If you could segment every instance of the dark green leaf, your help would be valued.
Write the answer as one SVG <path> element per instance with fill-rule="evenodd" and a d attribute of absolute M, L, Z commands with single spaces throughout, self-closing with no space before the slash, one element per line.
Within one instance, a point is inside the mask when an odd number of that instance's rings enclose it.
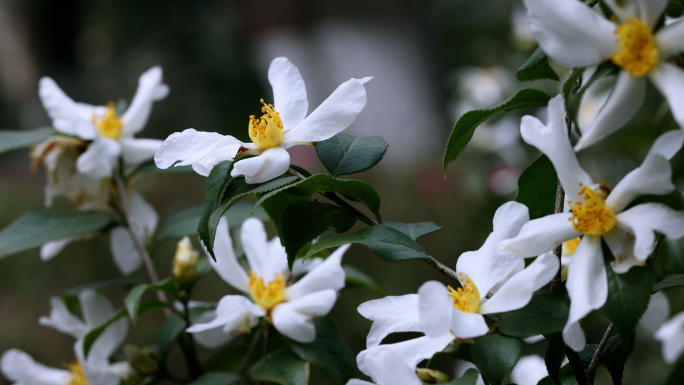
<path fill-rule="evenodd" d="M 310 196 L 298 196 L 290 194 L 286 191 L 284 191 L 271 196 L 269 199 L 262 202 L 261 207 L 268 215 L 275 226 L 279 237 L 282 241 L 283 237 L 282 226 L 282 221 L 281 221 L 284 210 L 291 204 L 295 202 L 308 201 L 310 200 Z M 265 194 L 260 195 L 257 195 L 259 199 Z"/>
<path fill-rule="evenodd" d="M 684 274 L 673 274 L 668 276 L 664 279 L 654 285 L 652 292 L 653 294 L 661 290 L 669 287 L 678 286 L 684 285 Z"/>
<path fill-rule="evenodd" d="M 284 385 L 304 385 L 308 384 L 309 378 L 309 364 L 287 350 L 280 350 L 266 356 L 249 369 L 247 374 L 252 379 L 256 381 L 269 381 Z"/>
<path fill-rule="evenodd" d="M 222 161 L 215 165 L 212 169 L 207 179 L 204 196 L 202 214 L 199 221 L 197 229 L 197 233 L 205 246 L 213 243 L 213 239 L 212 232 L 208 223 L 212 214 L 216 209 L 220 203 L 223 192 L 231 178 L 230 173 L 233 167 L 233 162 L 229 161 Z M 210 253 L 214 259 L 213 251 L 213 247 L 208 247 Z M 215 234 L 215 226 L 214 231 Z"/>
<path fill-rule="evenodd" d="M 549 79 L 559 81 L 560 79 L 557 74 L 550 65 L 546 53 L 539 46 L 526 62 L 520 67 L 516 73 L 516 76 L 519 81 L 531 81 L 543 79 Z"/>
<path fill-rule="evenodd" d="M 140 304 L 141 299 L 143 294 L 148 288 L 148 284 L 142 284 L 134 287 L 127 295 L 124 300 L 125 305 L 128 315 L 131 320 L 134 325 L 137 320 L 138 311 Z"/>
<path fill-rule="evenodd" d="M 356 220 L 338 206 L 321 202 L 303 201 L 301 202 L 295 202 L 286 207 L 281 218 L 283 235 L 282 242 L 284 243 L 288 258 L 288 264 L 291 269 L 299 250 L 304 246 L 328 230 L 334 231 L 340 233 L 347 231 L 353 226 Z"/>
<path fill-rule="evenodd" d="M 527 205 L 531 219 L 536 219 L 548 215 L 553 214 L 555 210 L 555 205 L 557 185 L 557 176 L 553 165 L 545 155 L 542 155 L 523 172 L 519 178 L 518 183 L 519 192 L 514 201 Z"/>
<path fill-rule="evenodd" d="M 175 239 L 198 234 L 197 233 L 197 229 L 203 210 L 201 205 L 195 205 L 186 208 L 168 218 L 159 228 L 156 234 L 157 240 Z"/>
<path fill-rule="evenodd" d="M 384 222 L 383 224 L 398 230 L 407 235 L 412 239 L 416 240 L 422 237 L 433 233 L 442 229 L 442 227 L 437 225 L 432 222 L 410 223 L 388 222 Z"/>
<path fill-rule="evenodd" d="M 388 146 L 384 139 L 378 136 L 358 138 L 344 133 L 339 133 L 331 138 L 320 142 L 316 142 L 316 150 L 319 158 L 328 171 L 334 176 L 356 173 L 369 169 L 378 163 L 384 155 Z"/>
<path fill-rule="evenodd" d="M 24 214 L 0 232 L 0 258 L 21 251 L 40 246 L 50 241 L 60 240 L 65 238 L 82 236 L 96 232 L 106 227 L 112 221 L 112 217 L 106 213 L 95 211 L 75 211 L 55 210 L 40 208 L 34 208 Z"/>
<path fill-rule="evenodd" d="M 203 376 L 192 382 L 188 385 L 229 385 L 234 383 L 241 379 L 241 377 L 235 374 L 226 372 L 210 372 L 203 375 Z"/>
<path fill-rule="evenodd" d="M 684 376 L 684 356 L 683 354 L 673 366 L 671 371 L 663 385 L 681 385 L 682 379 Z"/>
<path fill-rule="evenodd" d="M 472 362 L 471 350 L 472 344 L 467 343 L 460 341 L 454 341 L 449 344 L 443 351 L 435 353 L 426 364 L 426 368 L 432 369 L 436 363 L 439 357 L 445 354 L 456 359 L 468 362 Z"/>
<path fill-rule="evenodd" d="M 554 333 L 546 336 L 548 343 L 544 359 L 547 370 L 550 376 L 546 377 L 551 379 L 551 383 L 560 384 L 561 380 L 560 379 L 561 365 L 565 358 L 565 351 L 566 347 L 561 333 Z"/>
<path fill-rule="evenodd" d="M 346 285 L 355 285 L 363 287 L 374 291 L 380 295 L 385 296 L 384 290 L 369 276 L 365 273 L 352 266 L 348 265 L 344 265 L 343 268 L 345 272 L 345 281 Z"/>
<path fill-rule="evenodd" d="M 471 349 L 473 362 L 476 366 L 484 378 L 492 384 L 497 385 L 501 384 L 504 378 L 508 375 L 515 365 L 520 355 L 521 349 L 521 344 L 520 340 L 503 336 L 499 334 L 492 334 L 484 336 L 475 339 L 475 343 Z"/>
<path fill-rule="evenodd" d="M 388 261 L 399 261 L 411 259 L 429 259 L 427 252 L 407 235 L 390 227 L 382 225 L 376 225 L 367 227 L 355 233 L 325 240 L 320 241 L 312 246 L 305 256 L 307 258 L 321 250 L 350 243 L 356 243 L 365 245 L 379 257 Z"/>
<path fill-rule="evenodd" d="M 479 376 L 479 372 L 475 369 L 470 369 L 466 370 L 464 374 L 460 378 L 441 384 L 444 385 L 475 385 L 477 382 Z"/>
<path fill-rule="evenodd" d="M 566 303 L 545 289 L 541 289 L 534 294 L 531 300 L 526 306 L 521 309 L 506 313 L 499 322 L 498 331 L 503 334 L 513 337 L 521 338 L 525 338 L 537 335 L 554 333 L 562 331 L 568 317 L 569 309 Z"/>
<path fill-rule="evenodd" d="M 225 215 L 226 218 L 231 229 L 239 227 L 245 220 L 251 217 L 254 217 L 263 221 L 268 220 L 269 218 L 265 211 L 260 207 L 253 211 L 253 206 L 251 203 L 243 202 L 238 202 L 230 207 L 230 209 Z"/>
<path fill-rule="evenodd" d="M 559 370 L 560 376 L 560 385 L 576 385 L 578 384 L 573 370 L 570 364 L 566 364 Z M 553 385 L 555 382 L 548 376 L 539 381 L 538 385 Z"/>
<path fill-rule="evenodd" d="M 177 339 L 183 332 L 187 326 L 184 320 L 179 316 L 174 314 L 163 322 L 159 332 L 158 341 L 159 352 L 163 362 L 175 343 Z"/>
<path fill-rule="evenodd" d="M 608 339 L 599 357 L 598 363 L 606 367 L 612 378 L 613 384 L 618 385 L 622 384 L 623 373 L 625 364 L 634 346 L 635 336 L 631 335 L 627 339 L 624 349 L 620 336 L 614 336 Z M 579 354 L 580 359 L 587 365 L 591 362 L 598 346 L 598 344 L 587 345 Z"/>
<path fill-rule="evenodd" d="M 566 105 L 571 93 L 577 82 L 577 80 L 581 78 L 584 74 L 585 68 L 580 68 L 573 71 L 569 77 L 564 83 L 562 88 L 564 99 L 566 101 Z"/>
<path fill-rule="evenodd" d="M 498 113 L 528 108 L 546 106 L 550 98 L 547 94 L 541 91 L 533 89 L 524 89 L 519 91 L 512 97 L 496 105 L 486 109 L 470 111 L 461 116 L 454 127 L 449 137 L 444 156 L 443 163 L 443 169 L 446 170 L 447 165 L 456 159 L 470 141 L 477 127 L 485 121 Z"/>
<path fill-rule="evenodd" d="M 55 132 L 54 128 L 46 127 L 31 130 L 14 131 L 10 130 L 0 130 L 0 154 L 8 151 L 32 146 L 41 142 L 47 138 L 51 134 Z"/>

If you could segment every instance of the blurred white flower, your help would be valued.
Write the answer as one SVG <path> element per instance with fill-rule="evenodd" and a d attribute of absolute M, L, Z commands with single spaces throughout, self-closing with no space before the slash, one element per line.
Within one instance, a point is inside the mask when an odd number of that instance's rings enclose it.
<path fill-rule="evenodd" d="M 655 334 L 659 328 L 663 325 L 670 315 L 670 307 L 668 297 L 661 291 L 659 291 L 652 295 L 651 295 L 648 306 L 646 310 L 639 321 L 639 324 L 651 333 Z"/>
<path fill-rule="evenodd" d="M 675 362 L 684 351 L 684 312 L 680 312 L 673 317 L 659 328 L 655 334 L 656 338 L 662 342 L 662 354 L 666 363 L 671 364 Z"/>
<path fill-rule="evenodd" d="M 521 356 L 510 375 L 510 381 L 518 385 L 535 385 L 542 379 L 549 375 L 543 358 L 537 355 Z"/>

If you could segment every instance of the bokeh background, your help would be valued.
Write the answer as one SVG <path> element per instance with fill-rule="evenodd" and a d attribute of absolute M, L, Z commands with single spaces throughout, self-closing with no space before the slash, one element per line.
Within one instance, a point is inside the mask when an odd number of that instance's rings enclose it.
<path fill-rule="evenodd" d="M 478 249 L 490 231 L 493 213 L 500 204 L 516 197 L 518 176 L 539 154 L 519 139 L 519 114 L 511 113 L 483 125 L 469 147 L 443 176 L 440 162 L 449 132 L 460 115 L 468 110 L 490 106 L 512 95 L 518 89 L 532 86 L 554 94 L 561 88 L 558 82 L 519 83 L 514 72 L 537 46 L 528 31 L 521 1 L 419 0 L 261 0 L 211 1 L 152 0 L 148 1 L 0 0 L 0 129 L 27 130 L 51 124 L 36 94 L 39 77 L 50 76 L 75 100 L 98 105 L 133 97 L 139 75 L 153 65 L 160 65 L 171 91 L 166 99 L 155 104 L 147 127 L 137 136 L 162 139 L 186 128 L 230 134 L 247 141 L 247 116 L 260 113 L 259 98 L 272 98 L 265 73 L 272 58 L 285 55 L 299 68 L 306 83 L 311 111 L 345 80 L 370 76 L 367 106 L 347 132 L 359 136 L 381 135 L 390 145 L 384 160 L 373 170 L 353 177 L 369 182 L 381 194 L 384 220 L 407 222 L 433 221 L 445 229 L 420 241 L 430 254 L 452 267 L 461 252 Z M 38 361 L 54 367 L 73 360 L 72 338 L 37 323 L 38 317 L 49 314 L 49 297 L 85 283 L 121 277 L 109 254 L 108 236 L 73 243 L 51 262 L 40 262 L 37 249 L 0 259 L 0 351 L 15 347 L 26 351 Z M 610 186 L 639 164 L 657 134 L 674 126 L 669 112 L 658 93 L 651 90 L 639 119 L 582 155 L 583 165 Z M 0 154 L 0 227 L 5 227 L 29 208 L 43 205 L 43 171 L 30 172 L 27 149 Z M 422 262 L 389 263 L 379 260 L 361 246 L 352 246 L 343 260 L 372 277 L 388 296 L 412 293 L 427 279 L 445 279 Z M 149 175 L 139 180 L 136 186 L 159 212 L 161 221 L 187 206 L 201 203 L 205 178 L 192 174 Z M 355 352 L 362 351 L 370 324 L 356 312 L 357 305 L 380 295 L 362 287 L 347 287 L 331 314 Z M 646 330 L 640 330 L 636 352 L 630 359 L 625 377 L 626 384 L 658 383 L 668 371 L 659 354 L 659 346 Z M 162 314 L 145 314 L 131 331 L 129 341 L 139 346 L 154 344 Z M 215 301 L 233 290 L 213 273 L 198 283 L 193 299 Z M 678 244 L 669 243 L 657 274 L 682 272 L 684 264 Z M 169 275 L 175 244 L 167 240 L 151 250 L 160 275 Z M 313 148 L 293 148 L 293 163 L 313 171 L 322 170 Z M 610 79 L 588 94 L 581 119 L 590 120 L 609 86 Z M 596 329 L 589 329 L 590 341 L 599 340 L 608 322 L 596 314 Z M 677 186 L 684 187 L 681 155 L 672 160 Z M 683 308 L 681 289 L 667 292 L 674 312 Z M 107 290 L 116 307 L 122 306 L 123 289 Z M 544 342 L 526 346 L 523 354 L 544 353 Z M 169 357 L 181 374 L 184 369 L 178 350 Z M 327 380 L 314 370 L 312 383 L 325 384 Z M 600 370 L 598 383 L 608 383 L 607 374 Z M 215 352 L 201 349 L 203 359 Z M 56 207 L 68 207 L 68 201 L 57 202 Z M 563 78 L 568 70 L 555 66 Z M 132 276 L 146 278 L 142 269 Z M 542 117 L 544 111 L 525 111 Z"/>

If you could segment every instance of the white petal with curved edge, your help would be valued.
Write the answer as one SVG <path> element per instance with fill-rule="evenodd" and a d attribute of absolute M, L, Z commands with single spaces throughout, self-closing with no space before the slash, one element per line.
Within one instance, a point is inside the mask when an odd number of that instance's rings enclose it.
<path fill-rule="evenodd" d="M 122 155 L 125 163 L 129 165 L 137 165 L 148 160 L 153 159 L 155 154 L 159 149 L 163 141 L 155 139 L 144 139 L 122 138 L 118 141 L 121 143 Z"/>
<path fill-rule="evenodd" d="M 21 350 L 15 349 L 9 349 L 3 353 L 0 359 L 0 368 L 2 372 L 9 380 L 14 382 L 18 385 L 64 385 L 69 375 L 68 371 L 48 367 L 42 364 L 35 362 L 31 356 Z"/>
<path fill-rule="evenodd" d="M 666 99 L 668 102 L 671 111 L 676 121 L 680 127 L 684 127 L 684 70 L 669 63 L 663 62 L 649 74 L 650 78 Z"/>
<path fill-rule="evenodd" d="M 90 144 L 85 152 L 78 157 L 76 165 L 79 172 L 86 175 L 92 179 L 100 179 L 111 176 L 113 170 L 117 164 L 118 158 L 121 152 L 121 146 L 118 141 L 102 137 L 98 137 Z"/>
<path fill-rule="evenodd" d="M 277 146 L 266 150 L 256 157 L 245 159 L 235 163 L 230 175 L 236 177 L 241 175 L 245 175 L 245 182 L 254 184 L 266 182 L 279 176 L 286 172 L 290 165 L 290 157 L 288 152 L 283 147 Z"/>
<path fill-rule="evenodd" d="M 665 158 L 659 155 L 649 155 L 641 166 L 627 174 L 615 187 L 610 193 L 605 201 L 606 206 L 616 213 L 620 212 L 639 196 L 648 194 L 663 195 L 672 191 L 676 188 L 671 181 L 671 167 L 669 161 Z"/>
<path fill-rule="evenodd" d="M 203 347 L 213 349 L 225 344 L 232 340 L 235 336 L 235 334 L 227 333 L 223 331 L 223 324 L 211 329 L 200 332 L 195 332 L 193 335 L 195 341 Z M 192 325 L 209 323 L 215 319 L 216 319 L 216 310 L 208 310 L 198 316 L 192 321 Z"/>
<path fill-rule="evenodd" d="M 524 2 L 528 10 L 528 24 L 530 31 L 544 51 L 552 58 L 570 67 L 586 67 L 600 63 L 610 58 L 610 54 L 617 50 L 614 33 L 615 25 L 600 15 L 594 12 L 583 3 L 572 0 L 525 0 Z"/>
<path fill-rule="evenodd" d="M 664 323 L 670 315 L 670 307 L 668 298 L 661 290 L 651 295 L 648 306 L 646 310 L 639 321 L 639 324 L 651 333 L 655 334 L 657 331 Z"/>
<path fill-rule="evenodd" d="M 333 306 L 337 297 L 335 290 L 323 290 L 308 295 L 291 302 L 285 302 L 278 305 L 272 310 L 272 318 L 274 327 L 282 334 L 287 337 L 298 342 L 305 343 L 312 342 L 316 337 L 315 327 L 312 320 L 312 316 L 322 316 L 327 314 Z"/>
<path fill-rule="evenodd" d="M 376 385 L 422 385 L 422 382 L 415 371 L 415 366 L 410 366 L 399 357 L 392 353 L 382 349 L 383 344 L 378 347 L 362 351 L 357 356 L 357 365 L 362 372 L 372 378 Z"/>
<path fill-rule="evenodd" d="M 123 133 L 130 136 L 140 131 L 146 124 L 150 114 L 153 102 L 164 99 L 168 95 L 169 91 L 168 86 L 162 83 L 162 69 L 158 66 L 154 66 L 142 74 L 139 79 L 138 87 L 129 107 L 122 117 L 123 129 Z"/>
<path fill-rule="evenodd" d="M 684 143 L 684 131 L 677 129 L 666 132 L 658 137 L 651 147 L 647 156 L 660 155 L 669 160 L 673 158 L 679 151 Z"/>
<path fill-rule="evenodd" d="M 269 241 L 267 245 L 268 254 L 268 261 L 267 265 L 271 273 L 266 273 L 266 275 L 278 275 L 283 274 L 287 278 L 289 277 L 290 273 L 287 260 L 287 254 L 285 248 L 281 243 L 279 237 L 276 236 Z"/>
<path fill-rule="evenodd" d="M 323 262 L 325 260 L 322 258 L 317 258 L 313 258 L 305 260 L 300 259 L 296 259 L 292 266 L 292 270 L 291 274 L 296 277 L 307 273 L 311 271 Z"/>
<path fill-rule="evenodd" d="M 623 22 L 628 18 L 637 16 L 639 12 L 636 1 L 632 0 L 603 0 L 609 7 L 612 12 Z"/>
<path fill-rule="evenodd" d="M 558 259 L 554 254 L 546 253 L 534 259 L 536 260 L 522 271 L 516 274 L 503 284 L 501 288 L 487 301 L 480 305 L 479 313 L 483 314 L 498 313 L 519 309 L 528 304 L 532 297 L 533 293 L 541 288 L 551 281 L 559 270 L 559 263 Z"/>
<path fill-rule="evenodd" d="M 263 223 L 259 219 L 253 218 L 248 218 L 243 223 L 241 227 L 240 234 L 241 243 L 251 270 L 260 277 L 267 283 L 276 278 L 277 272 L 273 271 L 269 265 L 269 254 L 267 236 Z"/>
<path fill-rule="evenodd" d="M 205 253 L 211 265 L 221 278 L 227 283 L 233 287 L 245 293 L 249 292 L 248 286 L 249 278 L 246 272 L 238 262 L 235 255 L 233 247 L 232 240 L 230 236 L 228 223 L 225 217 L 221 217 L 217 227 L 214 245 L 214 251 L 216 258 L 216 263 L 204 247 Z"/>
<path fill-rule="evenodd" d="M 455 336 L 462 339 L 479 337 L 488 333 L 489 329 L 482 315 L 477 313 L 466 313 L 454 308 L 453 311 L 451 329 Z"/>
<path fill-rule="evenodd" d="M 114 262 L 123 275 L 129 275 L 139 269 L 142 264 L 142 258 L 133 240 L 132 235 L 128 228 L 120 226 L 110 230 L 110 249 Z"/>
<path fill-rule="evenodd" d="M 448 332 L 433 338 L 425 336 L 419 337 L 396 343 L 379 345 L 362 351 L 359 355 L 374 355 L 380 352 L 385 351 L 390 353 L 401 359 L 407 365 L 414 368 L 422 361 L 426 359 L 430 359 L 434 354 L 441 351 L 454 340 L 454 336 Z"/>
<path fill-rule="evenodd" d="M 666 363 L 673 364 L 684 351 L 684 312 L 680 312 L 667 322 L 661 326 L 655 334 L 656 339 L 660 340 L 662 344 L 662 351 L 663 357 Z"/>
<path fill-rule="evenodd" d="M 219 302 L 216 309 L 216 317 L 211 321 L 204 323 L 197 323 L 185 330 L 189 333 L 197 333 L 221 327 L 225 333 L 230 333 L 234 331 L 245 333 L 249 331 L 257 322 L 257 318 L 265 315 L 263 309 L 253 303 L 248 299 L 240 295 L 226 295 Z"/>
<path fill-rule="evenodd" d="M 665 58 L 678 53 L 684 51 L 684 20 L 679 20 L 669 25 L 663 26 L 654 37 L 661 57 Z"/>
<path fill-rule="evenodd" d="M 341 258 L 350 245 L 343 245 L 337 249 L 319 265 L 301 279 L 290 286 L 286 288 L 286 296 L 290 302 L 301 298 L 306 295 L 322 290 L 331 289 L 337 291 L 341 290 L 345 285 L 345 273 L 341 265 Z"/>
<path fill-rule="evenodd" d="M 439 282 L 435 281 L 427 281 L 418 289 L 419 301 L 420 327 L 422 332 L 429 337 L 438 337 L 449 333 L 451 325 L 451 320 L 454 307 L 451 299 L 445 286 Z"/>
<path fill-rule="evenodd" d="M 585 235 L 581 240 L 570 262 L 568 269 L 568 277 L 566 286 L 571 300 L 569 317 L 563 332 L 565 344 L 576 351 L 582 350 L 585 344 L 583 331 L 580 339 L 576 332 L 579 325 L 579 321 L 593 310 L 601 308 L 605 304 L 608 294 L 608 285 L 601 247 L 601 238 L 597 236 Z M 568 337 L 573 337 L 572 341 L 566 338 L 566 329 Z"/>
<path fill-rule="evenodd" d="M 137 233 L 138 233 L 140 238 L 145 239 L 145 237 L 154 235 L 158 222 L 158 214 L 152 205 L 144 199 L 142 195 L 135 190 L 131 189 L 127 193 L 131 214 L 131 218 L 135 225 Z"/>
<path fill-rule="evenodd" d="M 42 261 L 48 261 L 56 256 L 70 243 L 79 238 L 77 237 L 70 237 L 59 240 L 51 241 L 46 243 L 41 246 L 40 253 L 40 257 Z"/>
<path fill-rule="evenodd" d="M 351 79 L 340 85 L 316 110 L 315 110 L 298 125 L 284 134 L 283 143 L 308 142 L 316 142 L 328 139 L 345 129 L 354 122 L 355 118 L 363 109 L 366 103 L 366 91 L 364 85 L 364 79 Z"/>
<path fill-rule="evenodd" d="M 625 273 L 635 266 L 644 266 L 646 263 L 635 258 L 634 253 L 634 244 L 635 238 L 633 235 L 626 233 L 617 227 L 602 236 L 603 240 L 605 241 L 614 257 L 613 261 L 611 261 L 611 267 L 615 273 L 620 274 Z"/>
<path fill-rule="evenodd" d="M 83 291 L 79 295 L 79 300 L 81 304 L 81 310 L 86 324 L 90 330 L 89 331 L 104 324 L 115 312 L 109 300 L 104 296 L 92 290 L 88 289 Z M 127 318 L 121 318 L 106 328 L 105 330 L 93 344 L 90 351 L 107 358 L 122 344 L 126 337 L 128 330 L 128 323 Z"/>
<path fill-rule="evenodd" d="M 505 240 L 499 243 L 496 248 L 496 252 L 503 255 L 515 255 L 521 257 L 530 257 L 540 255 L 552 250 L 559 245 L 568 240 L 573 239 L 581 235 L 573 226 L 570 213 L 558 213 L 545 216 L 531 221 L 525 224 L 518 235 L 514 238 Z"/>
<path fill-rule="evenodd" d="M 512 371 L 510 377 L 510 381 L 518 385 L 536 385 L 539 381 L 548 376 L 548 372 L 543 358 L 537 355 L 530 355 L 526 356 L 521 356 Z"/>
<path fill-rule="evenodd" d="M 655 27 L 658 20 L 661 16 L 665 10 L 668 0 L 635 0 L 639 8 L 639 17 L 648 27 L 652 29 Z"/>
<path fill-rule="evenodd" d="M 633 207 L 621 213 L 616 216 L 618 226 L 634 234 L 636 238 L 634 249 L 634 254 L 636 258 L 643 261 L 647 259 L 653 248 L 655 240 L 654 230 L 660 232 L 673 239 L 678 239 L 684 236 L 684 213 L 672 209 L 662 204 L 656 203 L 644 203 Z"/>
<path fill-rule="evenodd" d="M 226 136 L 211 132 L 201 132 L 191 128 L 180 132 L 173 133 L 163 142 L 154 156 L 155 163 L 160 169 L 165 169 L 173 165 L 180 166 L 193 165 L 193 167 L 200 175 L 207 176 L 214 165 L 224 160 L 233 160 L 243 142 L 231 136 Z"/>
<path fill-rule="evenodd" d="M 294 65 L 285 57 L 277 57 L 271 63 L 268 72 L 268 78 L 273 90 L 274 97 L 273 101 L 274 109 L 278 112 L 283 124 L 283 130 L 286 132 L 295 127 L 303 121 L 308 111 L 308 100 L 305 85 L 298 68 Z"/>
<path fill-rule="evenodd" d="M 377 385 L 370 382 L 357 379 L 351 379 L 344 385 Z"/>
<path fill-rule="evenodd" d="M 634 77 L 626 71 L 620 71 L 617 81 L 612 91 L 592 122 L 590 127 L 582 130 L 582 135 L 575 147 L 576 152 L 591 145 L 599 140 L 623 127 L 635 114 L 643 103 L 646 92 L 646 79 L 643 77 Z"/>
<path fill-rule="evenodd" d="M 51 78 L 47 77 L 42 77 L 39 83 L 39 95 L 43 105 L 53 121 L 53 127 L 64 134 L 76 136 L 82 139 L 91 140 L 98 136 L 95 126 L 92 123 L 92 116 L 104 113 L 104 108 L 81 103 L 77 103 L 67 96 Z"/>
<path fill-rule="evenodd" d="M 77 339 L 83 337 L 88 331 L 88 326 L 82 321 L 70 312 L 61 298 L 55 297 L 50 298 L 51 311 L 49 316 L 44 316 L 40 317 L 39 322 L 42 325 L 51 327 L 63 333 L 68 334 Z"/>
<path fill-rule="evenodd" d="M 565 109 L 562 94 L 550 99 L 548 106 L 548 121 L 546 126 L 533 116 L 523 116 L 521 123 L 521 136 L 525 142 L 536 147 L 550 159 L 565 190 L 567 196 L 576 197 L 580 189 L 579 183 L 589 186 L 593 184 L 592 180 L 581 167 L 572 149 L 568 136 L 565 120 Z"/>
<path fill-rule="evenodd" d="M 364 317 L 374 322 L 373 323 L 367 337 L 367 347 L 374 346 L 380 344 L 387 335 L 397 332 L 417 332 L 421 331 L 419 311 L 419 294 L 410 294 L 402 296 L 388 296 L 380 299 L 368 301 L 361 304 L 357 310 Z"/>

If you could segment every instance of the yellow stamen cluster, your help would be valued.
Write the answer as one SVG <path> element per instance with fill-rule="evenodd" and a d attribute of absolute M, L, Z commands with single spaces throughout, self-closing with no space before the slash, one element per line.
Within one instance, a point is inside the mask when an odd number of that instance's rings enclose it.
<path fill-rule="evenodd" d="M 278 112 L 274 110 L 272 104 L 265 104 L 263 99 L 260 99 L 261 103 L 263 104 L 262 111 L 263 115 L 257 120 L 254 115 L 250 115 L 249 130 L 249 135 L 254 144 L 263 150 L 278 146 L 281 144 L 283 137 L 283 124 Z"/>
<path fill-rule="evenodd" d="M 65 365 L 69 372 L 66 385 L 88 385 L 88 382 L 84 374 L 81 364 L 77 361 Z"/>
<path fill-rule="evenodd" d="M 567 257 L 571 257 L 575 252 L 580 242 L 580 236 L 562 243 L 562 255 Z"/>
<path fill-rule="evenodd" d="M 282 273 L 274 280 L 270 282 L 266 285 L 262 278 L 255 273 L 250 271 L 249 276 L 250 276 L 248 284 L 249 293 L 254 301 L 257 304 L 267 311 L 269 311 L 279 304 L 286 301 L 285 294 L 285 278 Z"/>
<path fill-rule="evenodd" d="M 462 286 L 456 290 L 449 286 L 448 285 L 449 295 L 452 299 L 454 307 L 457 309 L 467 313 L 476 313 L 479 309 L 481 298 L 478 289 L 469 277 L 463 278 L 463 273 L 459 273 L 459 280 Z"/>
<path fill-rule="evenodd" d="M 575 229 L 580 232 L 585 234 L 599 236 L 604 234 L 611 230 L 616 224 L 615 214 L 610 208 L 606 207 L 604 199 L 594 190 L 586 186 L 580 184 L 581 188 L 578 195 L 584 195 L 584 203 L 577 201 L 570 204 L 572 211 L 572 215 L 571 220 Z"/>
<path fill-rule="evenodd" d="M 618 46 L 617 52 L 611 55 L 612 61 L 617 65 L 628 71 L 632 76 L 639 77 L 649 73 L 658 63 L 659 57 L 659 52 L 654 39 L 651 29 L 636 17 L 631 17 L 626 20 L 624 24 L 619 25 L 615 31 L 617 37 L 616 41 Z"/>
<path fill-rule="evenodd" d="M 113 102 L 109 102 L 106 107 L 106 112 L 102 116 L 92 115 L 92 123 L 96 126 L 98 133 L 102 136 L 113 139 L 117 139 L 120 137 L 123 125 L 122 122 L 122 118 L 116 114 L 115 104 Z"/>

